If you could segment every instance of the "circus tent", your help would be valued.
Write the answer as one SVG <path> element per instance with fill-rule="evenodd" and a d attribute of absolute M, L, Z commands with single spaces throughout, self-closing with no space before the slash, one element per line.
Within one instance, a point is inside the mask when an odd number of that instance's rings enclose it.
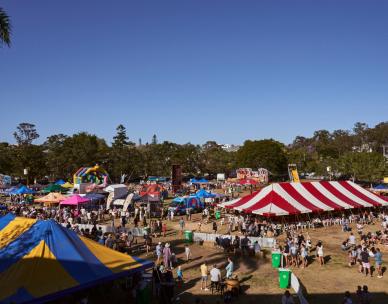
<path fill-rule="evenodd" d="M 276 216 L 317 212 L 331 211 L 358 208 L 364 208 L 380 206 L 388 206 L 388 201 L 381 197 L 373 193 L 350 181 L 323 181 L 319 182 L 283 183 L 275 183 L 249 195 L 221 204 L 222 207 L 229 208 L 239 211 L 267 216 Z"/>
<path fill-rule="evenodd" d="M 128 276 L 153 266 L 152 262 L 144 260 L 112 250 L 61 226 L 53 220 L 39 220 L 19 217 L 9 214 L 0 218 L 0 303 L 41 303 L 54 300 L 68 294 L 122 277 Z"/>

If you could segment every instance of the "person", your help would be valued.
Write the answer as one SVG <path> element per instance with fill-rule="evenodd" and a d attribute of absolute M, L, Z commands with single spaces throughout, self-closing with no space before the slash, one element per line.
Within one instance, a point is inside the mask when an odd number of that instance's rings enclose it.
<path fill-rule="evenodd" d="M 217 232 L 217 223 L 215 222 L 213 222 L 213 231 L 215 235 Z"/>
<path fill-rule="evenodd" d="M 321 241 L 320 240 L 317 244 L 316 248 L 318 260 L 319 260 L 320 266 L 323 266 L 324 264 L 324 258 L 323 245 Z"/>
<path fill-rule="evenodd" d="M 188 262 L 190 259 L 191 255 L 191 251 L 188 244 L 185 244 L 185 251 L 186 261 Z"/>
<path fill-rule="evenodd" d="M 128 232 L 127 244 L 128 248 L 131 248 L 133 243 L 135 239 L 133 234 L 131 233 L 133 232 Z"/>
<path fill-rule="evenodd" d="M 163 237 L 166 237 L 167 225 L 164 221 L 162 224 L 162 231 Z"/>
<path fill-rule="evenodd" d="M 242 240 L 241 238 L 241 245 L 242 253 L 246 255 L 250 254 L 249 253 L 249 242 L 250 242 L 246 234 L 245 236 Z"/>
<path fill-rule="evenodd" d="M 151 235 L 145 235 L 145 241 L 144 245 L 145 243 L 146 253 L 148 254 L 151 248 L 152 244 L 152 240 Z"/>
<path fill-rule="evenodd" d="M 255 255 L 259 255 L 260 257 L 261 253 L 261 247 L 257 240 L 256 240 L 254 244 L 254 249 Z"/>
<path fill-rule="evenodd" d="M 159 264 L 160 262 L 160 261 L 162 254 L 163 249 L 162 244 L 163 243 L 159 242 L 155 249 L 157 258 L 157 260 L 156 264 Z"/>
<path fill-rule="evenodd" d="M 381 252 L 379 248 L 376 248 L 376 251 L 374 255 L 375 263 L 375 267 L 377 272 L 377 276 L 378 278 L 382 278 L 383 277 L 382 264 L 382 256 Z"/>
<path fill-rule="evenodd" d="M 349 291 L 346 291 L 344 297 L 344 298 L 342 302 L 342 304 L 353 304 L 353 302 L 351 298 L 350 293 Z"/>
<path fill-rule="evenodd" d="M 114 242 L 112 236 L 112 234 L 109 234 L 107 239 L 105 241 L 105 246 L 112 249 L 113 248 L 113 244 Z"/>
<path fill-rule="evenodd" d="M 218 288 L 219 284 L 221 281 L 221 273 L 216 264 L 214 264 L 213 267 L 210 272 L 211 283 L 212 287 Z"/>
<path fill-rule="evenodd" d="M 303 243 L 301 246 L 301 250 L 300 254 L 301 252 L 302 262 L 302 268 L 306 268 L 308 264 L 308 251 Z"/>
<path fill-rule="evenodd" d="M 367 248 L 363 248 L 365 249 L 361 252 L 361 258 L 363 271 L 365 272 L 365 276 L 368 276 L 368 272 L 372 278 L 372 272 L 370 270 L 369 254 L 367 250 Z"/>
<path fill-rule="evenodd" d="M 228 256 L 228 263 L 225 269 L 226 271 L 226 278 L 228 279 L 232 277 L 234 268 L 234 265 L 231 259 Z"/>
<path fill-rule="evenodd" d="M 180 234 L 183 235 L 183 231 L 184 229 L 185 223 L 183 219 L 183 217 L 181 217 L 179 221 L 180 230 Z"/>
<path fill-rule="evenodd" d="M 295 303 L 289 291 L 287 289 L 284 293 L 284 295 L 282 297 L 282 304 L 293 304 Z"/>
<path fill-rule="evenodd" d="M 167 242 L 163 250 L 163 262 L 165 267 L 170 267 L 171 263 L 171 259 L 172 253 L 170 248 L 170 244 L 168 243 Z"/>
<path fill-rule="evenodd" d="M 362 303 L 362 295 L 363 291 L 362 293 L 362 288 L 361 286 L 357 286 L 356 295 L 358 303 Z"/>
<path fill-rule="evenodd" d="M 361 303 L 364 304 L 370 304 L 371 302 L 371 294 L 369 293 L 368 288 L 365 284 L 363 287 L 363 288 L 361 296 Z"/>
<path fill-rule="evenodd" d="M 298 248 L 296 243 L 294 242 L 292 242 L 290 247 L 291 259 L 291 264 L 297 267 L 299 267 L 298 252 Z"/>
<path fill-rule="evenodd" d="M 201 279 L 201 290 L 203 290 L 208 291 L 207 284 L 208 272 L 208 268 L 206 264 L 206 262 L 205 260 L 201 266 L 200 265 Z"/>
<path fill-rule="evenodd" d="M 179 267 L 178 265 L 177 271 L 177 275 L 178 287 L 182 287 L 183 279 L 183 272 L 180 265 Z"/>
<path fill-rule="evenodd" d="M 158 298 L 160 294 L 161 279 L 162 275 L 162 274 L 158 266 L 156 264 L 153 269 L 153 276 L 155 289 L 155 293 Z"/>
<path fill-rule="evenodd" d="M 283 250 L 282 254 L 283 252 L 284 259 L 286 262 L 286 266 L 287 268 L 290 267 L 290 256 L 289 258 L 290 252 L 290 248 L 288 242 L 285 242 Z"/>
<path fill-rule="evenodd" d="M 349 245 L 351 246 L 355 246 L 356 244 L 356 239 L 353 233 L 350 233 L 350 235 L 348 241 Z"/>

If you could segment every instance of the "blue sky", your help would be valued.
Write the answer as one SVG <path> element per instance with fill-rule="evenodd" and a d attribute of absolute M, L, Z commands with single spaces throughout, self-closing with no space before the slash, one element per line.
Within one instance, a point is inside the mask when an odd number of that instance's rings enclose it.
<path fill-rule="evenodd" d="M 230 1 L 226 0 L 160 1 L 28 1 L 2 0 L 0 5 L 10 14 L 13 26 L 12 48 L 0 48 L 0 141 L 14 142 L 12 134 L 20 121 L 36 123 L 42 141 L 50 134 L 86 131 L 96 134 L 110 142 L 117 125 L 121 123 L 127 127 L 129 137 L 136 143 L 139 137 L 146 143 L 155 132 L 159 139 L 185 143 L 202 143 L 208 140 L 239 144 L 246 139 L 274 138 L 288 144 L 297 135 L 311 136 L 315 129 L 350 129 L 357 120 L 372 125 L 388 119 L 388 1 L 317 1 Z"/>

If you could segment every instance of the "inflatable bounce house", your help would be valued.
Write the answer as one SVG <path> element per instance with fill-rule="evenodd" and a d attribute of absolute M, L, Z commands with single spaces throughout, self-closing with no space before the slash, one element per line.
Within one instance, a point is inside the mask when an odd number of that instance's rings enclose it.
<path fill-rule="evenodd" d="M 107 187 L 108 175 L 107 171 L 98 165 L 97 164 L 93 167 L 82 167 L 76 171 L 76 172 L 73 177 L 74 186 L 75 185 L 79 185 L 83 183 L 90 183 L 98 185 L 100 185 L 103 187 Z"/>

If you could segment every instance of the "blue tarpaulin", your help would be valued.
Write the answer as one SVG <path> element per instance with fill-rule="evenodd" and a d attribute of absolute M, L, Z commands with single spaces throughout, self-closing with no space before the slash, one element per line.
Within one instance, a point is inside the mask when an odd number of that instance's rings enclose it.
<path fill-rule="evenodd" d="M 31 189 L 30 189 L 23 185 L 19 188 L 15 190 L 10 192 L 10 194 L 16 195 L 27 194 L 31 194 L 36 193 Z"/>
<path fill-rule="evenodd" d="M 206 191 L 205 189 L 200 189 L 202 190 L 199 190 L 196 194 L 197 197 L 202 198 L 212 198 L 216 197 L 216 194 L 211 193 Z"/>

